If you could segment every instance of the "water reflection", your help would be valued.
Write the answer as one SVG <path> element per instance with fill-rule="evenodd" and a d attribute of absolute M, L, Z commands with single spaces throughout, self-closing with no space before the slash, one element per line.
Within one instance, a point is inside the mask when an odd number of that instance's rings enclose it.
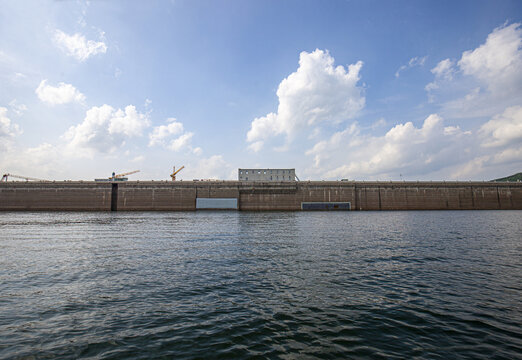
<path fill-rule="evenodd" d="M 492 356 L 515 357 L 522 352 L 520 324 L 522 260 L 520 211 L 421 212 L 350 212 L 328 213 L 274 212 L 253 213 L 235 212 L 143 213 L 4 213 L 0 218 L 0 330 L 3 340 L 0 357 L 5 358 L 37 355 L 53 357 L 134 357 L 138 348 L 148 357 L 200 358 L 209 356 L 260 357 L 455 357 L 488 358 Z"/>

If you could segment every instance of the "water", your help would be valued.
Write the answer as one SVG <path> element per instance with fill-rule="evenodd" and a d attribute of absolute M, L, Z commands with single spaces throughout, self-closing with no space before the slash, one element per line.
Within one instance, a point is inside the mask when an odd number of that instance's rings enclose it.
<path fill-rule="evenodd" d="M 333 213 L 279 212 L 259 213 L 237 212 L 125 213 L 0 213 L 0 358 L 272 358 L 291 359 L 314 358 L 522 358 L 522 211 L 412 212 L 343 212 Z"/>

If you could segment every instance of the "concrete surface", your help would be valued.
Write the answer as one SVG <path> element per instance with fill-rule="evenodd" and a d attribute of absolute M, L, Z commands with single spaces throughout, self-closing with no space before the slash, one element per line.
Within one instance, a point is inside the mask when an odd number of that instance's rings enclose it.
<path fill-rule="evenodd" d="M 357 182 L 335 181 L 284 182 L 195 181 L 137 181 L 119 182 L 114 194 L 112 184 L 87 181 L 62 181 L 58 182 L 0 182 L 0 211 L 18 210 L 89 211 L 110 211 L 111 207 L 120 211 L 171 211 L 196 210 L 196 198 L 238 198 L 238 210 L 258 211 L 269 210 L 299 211 L 303 202 L 351 202 L 351 210 L 463 210 L 486 209 L 522 209 L 522 183 L 466 182 Z"/>

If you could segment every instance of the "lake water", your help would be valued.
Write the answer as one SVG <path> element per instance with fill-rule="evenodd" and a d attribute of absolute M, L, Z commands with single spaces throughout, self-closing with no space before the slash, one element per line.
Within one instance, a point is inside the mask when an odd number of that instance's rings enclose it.
<path fill-rule="evenodd" d="M 483 358 L 522 358 L 522 211 L 411 211 L 407 212 L 229 212 L 129 213 L 0 213 L 0 358 L 279 358 L 283 359 L 324 358 Z"/>

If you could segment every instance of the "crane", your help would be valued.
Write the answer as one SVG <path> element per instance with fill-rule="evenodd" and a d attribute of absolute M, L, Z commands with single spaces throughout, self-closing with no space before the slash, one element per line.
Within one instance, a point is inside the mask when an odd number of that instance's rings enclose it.
<path fill-rule="evenodd" d="M 172 179 L 172 181 L 175 181 L 176 179 L 176 174 L 180 172 L 183 168 L 184 170 L 184 166 L 181 166 L 176 172 L 175 165 L 173 168 L 173 173 L 170 175 Z"/>
<path fill-rule="evenodd" d="M 133 171 L 120 174 L 115 174 L 115 172 L 113 172 L 111 177 L 109 177 L 109 180 L 115 180 L 122 179 L 124 176 L 132 174 L 139 172 L 141 171 L 139 170 L 135 170 Z"/>
<path fill-rule="evenodd" d="M 24 179 L 27 181 L 31 180 L 36 181 L 50 181 L 48 180 L 47 180 L 35 178 L 11 174 L 8 173 L 3 175 L 1 181 L 8 181 L 8 177 L 23 179 Z"/>

